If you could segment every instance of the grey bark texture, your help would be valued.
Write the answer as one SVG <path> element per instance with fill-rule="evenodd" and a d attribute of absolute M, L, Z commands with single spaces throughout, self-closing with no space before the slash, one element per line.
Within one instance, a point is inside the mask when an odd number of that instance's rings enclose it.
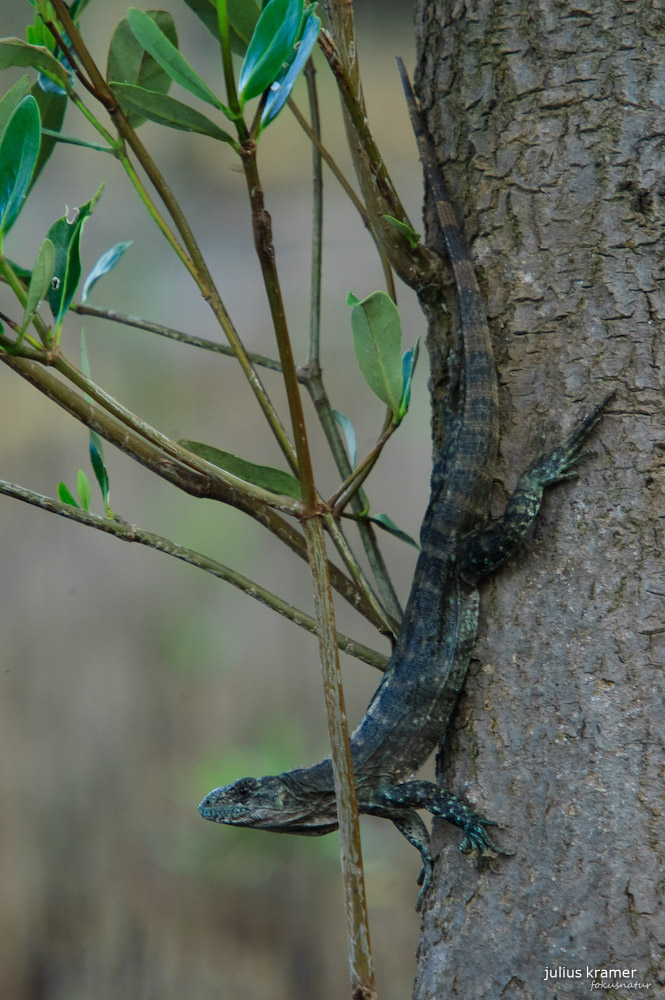
<path fill-rule="evenodd" d="M 451 738 L 439 766 L 445 785 L 506 826 L 496 837 L 515 854 L 479 871 L 457 852 L 458 832 L 435 827 L 436 885 L 425 906 L 414 997 L 520 1000 L 580 997 L 601 982 L 615 996 L 662 996 L 665 983 L 665 724 L 664 565 L 665 495 L 665 5 L 659 0 L 419 0 L 417 89 L 467 232 L 487 303 L 499 374 L 502 438 L 496 497 L 497 508 L 543 444 L 556 446 L 579 416 L 614 386 L 618 391 L 581 467 L 579 479 L 551 489 L 535 531 L 518 559 L 482 587 L 481 635 Z M 445 347 L 431 343 L 434 387 L 440 383 Z"/>

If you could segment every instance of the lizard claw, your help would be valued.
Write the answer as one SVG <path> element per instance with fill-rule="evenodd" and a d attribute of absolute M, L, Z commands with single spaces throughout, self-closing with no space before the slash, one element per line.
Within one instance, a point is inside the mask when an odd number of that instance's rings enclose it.
<path fill-rule="evenodd" d="M 459 850 L 464 853 L 472 853 L 483 857 L 512 856 L 513 852 L 505 850 L 495 843 L 484 828 L 486 826 L 500 826 L 497 822 L 485 818 L 478 814 L 473 814 L 463 828 L 464 836 Z"/>
<path fill-rule="evenodd" d="M 416 912 L 420 912 L 426 895 L 431 885 L 433 877 L 433 859 L 430 857 L 423 859 L 423 865 L 417 880 L 417 884 L 421 886 L 415 905 Z"/>

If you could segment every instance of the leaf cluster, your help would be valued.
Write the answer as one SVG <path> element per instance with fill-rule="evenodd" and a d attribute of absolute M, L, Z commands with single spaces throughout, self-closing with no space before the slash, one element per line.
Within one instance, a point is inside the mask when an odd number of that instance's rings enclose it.
<path fill-rule="evenodd" d="M 223 47 L 243 57 L 236 84 L 231 80 L 230 106 L 221 101 L 179 50 L 176 26 L 167 11 L 130 9 L 113 32 L 105 70 L 110 87 L 122 106 L 130 128 L 138 129 L 147 119 L 185 131 L 197 131 L 238 147 L 238 141 L 201 112 L 169 96 L 168 91 L 174 82 L 238 126 L 238 139 L 243 138 L 242 110 L 246 102 L 262 95 L 257 133 L 273 121 L 283 106 L 318 36 L 321 25 L 312 5 L 306 6 L 304 0 L 269 0 L 260 12 L 253 0 L 215 3 L 211 0 L 188 4 Z M 4 349 L 15 350 L 33 323 L 44 347 L 59 343 L 63 319 L 71 307 L 81 279 L 81 237 L 85 223 L 103 191 L 103 184 L 91 199 L 55 221 L 47 231 L 30 270 L 13 264 L 13 279 L 28 282 L 17 344 L 3 343 Z M 418 345 L 402 354 L 400 317 L 393 300 L 381 290 L 360 300 L 349 294 L 355 355 L 369 387 L 388 408 L 392 425 L 398 426 L 407 411 Z M 58 132 L 42 126 L 42 111 L 26 76 L 14 85 L 0 103 L 0 240 L 9 232 L 44 161 L 40 144 Z M 72 68 L 47 26 L 58 19 L 52 3 L 42 3 L 27 33 L 28 44 L 16 39 L 0 40 L 0 65 L 31 65 L 40 72 L 40 90 L 47 81 L 53 97 L 71 93 Z M 186 440 L 178 444 L 245 483 L 298 500 L 302 498 L 299 479 L 272 467 L 259 466 L 217 447 Z M 81 303 L 85 303 L 94 285 L 118 263 L 131 241 L 123 241 L 105 252 L 92 268 L 81 289 Z M 351 467 L 356 464 L 355 434 L 348 418 L 334 410 L 334 417 L 343 435 Z M 343 495 L 346 504 L 374 462 L 373 457 L 365 472 L 352 474 Z M 40 321 L 39 306 L 47 300 L 56 325 L 53 333 Z M 373 521 L 400 537 L 406 537 L 386 515 L 375 515 Z M 99 467 L 100 447 L 92 447 L 93 467 Z M 72 6 L 72 13 L 80 15 L 86 4 Z M 27 336 L 32 347 L 39 342 Z M 65 28 L 60 35 L 69 42 Z M 401 224 L 408 238 L 408 226 Z"/>
<path fill-rule="evenodd" d="M 375 536 L 374 525 L 411 545 L 417 544 L 384 513 L 373 514 L 362 486 L 408 410 L 419 342 L 405 351 L 389 259 L 378 235 L 382 224 L 420 267 L 420 239 L 404 216 L 380 155 L 369 133 L 361 97 L 350 85 L 348 71 L 331 47 L 312 2 L 294 0 L 185 0 L 220 48 L 220 78 L 207 80 L 181 51 L 174 19 L 166 11 L 131 8 L 113 31 L 103 74 L 87 49 L 79 24 L 88 0 L 37 0 L 27 39 L 0 39 L 0 67 L 30 67 L 38 77 L 22 76 L 0 100 L 0 278 L 10 288 L 19 306 L 16 316 L 2 315 L 0 360 L 84 423 L 89 429 L 88 458 L 101 495 L 104 517 L 93 513 L 90 478 L 79 468 L 75 491 L 60 481 L 56 501 L 4 483 L 0 491 L 130 540 L 148 544 L 230 582 L 318 635 L 334 760 L 344 792 L 340 828 L 353 829 L 352 767 L 342 708 L 337 646 L 377 666 L 385 658 L 335 631 L 332 586 L 384 634 L 396 637 L 402 612 Z M 30 267 L 18 265 L 5 254 L 5 243 L 50 156 L 62 141 L 117 160 L 142 204 L 208 304 L 254 394 L 288 469 L 258 464 L 223 447 L 185 438 L 173 441 L 130 411 L 92 380 L 83 334 L 79 368 L 66 357 L 62 345 L 63 324 L 75 313 L 85 314 L 93 291 L 122 260 L 132 240 L 118 242 L 99 257 L 84 279 L 82 235 L 105 187 L 46 226 Z M 321 218 L 320 171 L 323 160 L 331 166 L 376 238 L 389 290 L 348 297 L 353 353 L 367 385 L 386 409 L 375 445 L 359 459 L 356 434 L 349 418 L 331 406 L 323 382 L 319 355 L 321 231 L 314 240 L 310 349 L 306 364 L 296 368 L 258 165 L 257 142 L 291 99 L 294 85 L 307 66 L 311 121 L 304 126 L 315 147 L 314 217 Z M 247 183 L 250 217 L 263 285 L 273 324 L 278 360 L 249 354 L 229 315 L 184 212 L 137 133 L 147 121 L 224 143 L 237 155 Z M 311 564 L 317 620 L 207 557 L 123 522 L 110 508 L 110 483 L 102 441 L 107 440 L 193 496 L 208 497 L 236 506 L 260 522 Z M 387 212 L 365 209 L 321 141 L 311 56 L 318 39 L 328 59 Z M 315 481 L 298 379 L 313 397 L 342 484 L 325 500 Z M 288 431 L 257 373 L 258 364 L 281 372 L 290 415 Z M 108 310 L 95 314 L 222 353 L 220 345 Z M 64 132 L 65 110 L 72 107 L 82 114 L 95 133 L 95 142 L 74 138 Z M 355 519 L 370 571 L 366 571 L 339 526 L 342 516 Z M 356 863 L 346 865 L 348 900 L 360 898 Z M 327 555 L 324 527 L 335 550 L 337 563 Z M 349 940 L 367 940 L 355 927 Z M 53 323 L 41 314 L 46 302 Z M 173 85 L 185 95 L 172 96 Z"/>

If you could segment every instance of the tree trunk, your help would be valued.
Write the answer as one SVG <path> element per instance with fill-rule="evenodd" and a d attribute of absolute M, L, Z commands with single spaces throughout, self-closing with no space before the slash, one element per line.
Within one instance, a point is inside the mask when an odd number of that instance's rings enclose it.
<path fill-rule="evenodd" d="M 577 998 L 597 985 L 651 983 L 641 994 L 655 997 L 665 982 L 663 875 L 665 871 L 663 565 L 663 394 L 665 297 L 661 262 L 665 257 L 665 15 L 662 0 L 421 0 L 417 5 L 420 97 L 470 240 L 487 304 L 499 374 L 502 437 L 496 500 L 499 510 L 517 477 L 543 446 L 558 444 L 575 421 L 614 386 L 618 391 L 575 480 L 550 491 L 535 530 L 518 559 L 482 587 L 481 634 L 439 778 L 503 826 L 496 839 L 515 853 L 479 871 L 457 853 L 458 831 L 435 828 L 436 885 L 425 906 L 415 998 Z M 431 354 L 437 364 L 446 351 L 434 343 Z"/>

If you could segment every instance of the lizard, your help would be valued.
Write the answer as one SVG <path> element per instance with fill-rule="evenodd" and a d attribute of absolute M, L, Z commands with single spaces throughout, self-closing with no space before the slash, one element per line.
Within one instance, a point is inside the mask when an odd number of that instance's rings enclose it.
<path fill-rule="evenodd" d="M 421 854 L 419 908 L 432 879 L 433 865 L 428 831 L 417 810 L 422 809 L 461 828 L 464 834 L 460 850 L 488 856 L 508 853 L 493 842 L 486 827 L 497 825 L 433 782 L 412 778 L 444 738 L 466 675 L 478 629 L 479 581 L 496 570 L 516 550 L 539 511 L 545 488 L 578 475 L 575 468 L 587 437 L 600 420 L 611 393 L 579 422 L 560 447 L 538 460 L 520 477 L 500 519 L 486 524 L 499 438 L 497 376 L 484 302 L 465 239 L 403 63 L 397 62 L 425 175 L 434 202 L 438 234 L 431 242 L 436 252 L 442 242 L 453 276 L 458 308 L 458 359 L 453 365 L 445 412 L 445 440 L 433 464 L 430 495 L 420 534 L 420 551 L 400 632 L 380 684 L 350 741 L 359 811 L 388 818 Z M 210 792 L 198 806 L 202 818 L 223 824 L 311 836 L 327 834 L 338 827 L 331 758 L 313 765 L 259 778 L 246 777 Z"/>

